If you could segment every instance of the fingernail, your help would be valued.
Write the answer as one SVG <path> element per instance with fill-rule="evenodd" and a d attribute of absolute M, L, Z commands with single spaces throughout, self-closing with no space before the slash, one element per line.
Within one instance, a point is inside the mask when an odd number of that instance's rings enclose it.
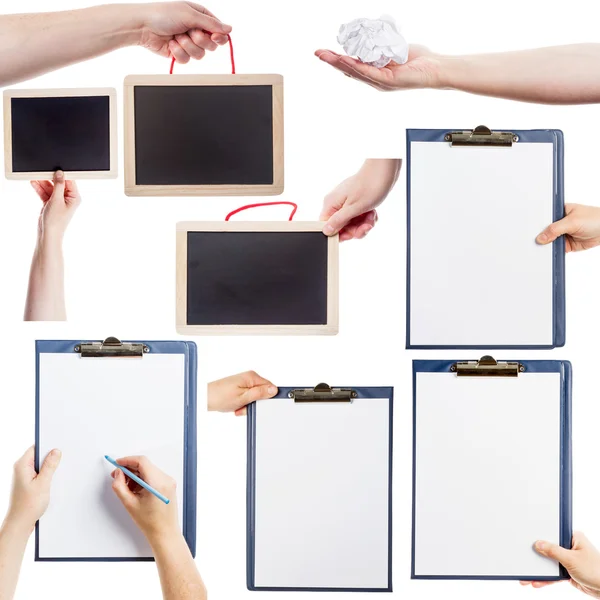
<path fill-rule="evenodd" d="M 62 456 L 62 452 L 58 449 L 53 449 L 50 453 L 52 457 L 56 458 L 60 458 Z"/>
<path fill-rule="evenodd" d="M 541 541 L 537 541 L 534 545 L 536 549 L 540 551 L 544 551 L 546 549 L 547 545 L 545 542 Z"/>
<path fill-rule="evenodd" d="M 536 241 L 539 243 L 545 243 L 548 239 L 548 235 L 545 233 L 540 233 L 536 239 Z"/>
<path fill-rule="evenodd" d="M 267 394 L 273 395 L 277 392 L 277 388 L 274 386 L 269 386 L 267 392 L 269 393 Z"/>
<path fill-rule="evenodd" d="M 61 170 L 57 170 L 55 176 L 57 181 L 62 182 L 64 179 L 64 172 Z"/>
<path fill-rule="evenodd" d="M 326 224 L 323 229 L 323 233 L 327 236 L 329 236 L 334 234 L 334 228 L 330 225 Z"/>

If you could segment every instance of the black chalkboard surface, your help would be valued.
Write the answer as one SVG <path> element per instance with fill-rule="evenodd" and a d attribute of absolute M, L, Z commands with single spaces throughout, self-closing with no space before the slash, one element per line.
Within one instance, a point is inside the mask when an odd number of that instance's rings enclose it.
<path fill-rule="evenodd" d="M 217 185 L 225 184 L 256 185 L 273 183 L 273 137 L 272 86 L 139 86 L 134 89 L 135 101 L 135 154 L 136 184 L 141 185 Z"/>
<path fill-rule="evenodd" d="M 11 169 L 7 168 L 7 176 L 30 173 L 47 173 L 62 169 L 71 176 L 77 172 L 98 173 L 98 174 L 111 172 L 111 97 L 107 95 L 41 96 L 21 97 L 13 95 L 7 99 L 10 103 L 10 137 L 11 147 L 9 151 Z M 64 94 L 68 94 L 70 90 L 64 90 Z M 23 89 L 22 94 L 28 93 Z"/>
<path fill-rule="evenodd" d="M 228 232 L 210 231 L 189 231 L 187 235 L 187 325 L 327 325 L 328 291 L 328 239 L 319 231 L 232 231 Z"/>
<path fill-rule="evenodd" d="M 283 78 L 279 75 L 131 75 L 126 77 L 124 89 L 125 153 L 125 194 L 133 196 L 273 195 L 282 193 L 284 184 L 283 129 Z"/>

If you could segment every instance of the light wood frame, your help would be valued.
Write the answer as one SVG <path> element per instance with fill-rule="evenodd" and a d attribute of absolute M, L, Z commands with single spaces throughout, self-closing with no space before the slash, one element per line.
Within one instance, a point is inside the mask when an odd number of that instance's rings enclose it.
<path fill-rule="evenodd" d="M 283 77 L 278 75 L 197 75 L 134 75 L 126 77 L 124 83 L 124 162 L 125 194 L 129 196 L 222 196 L 253 195 L 277 195 L 282 193 L 284 188 L 284 136 L 283 113 Z M 214 185 L 136 185 L 135 139 L 134 88 L 140 86 L 249 86 L 264 85 L 272 86 L 273 132 L 273 184 L 245 185 L 236 184 Z"/>
<path fill-rule="evenodd" d="M 109 125 L 110 161 L 109 170 L 103 171 L 69 171 L 66 175 L 68 179 L 109 179 L 118 177 L 118 140 L 116 88 L 61 88 L 59 89 L 11 89 L 5 90 L 3 95 L 4 127 L 5 176 L 9 180 L 52 179 L 54 172 L 14 172 L 12 161 L 12 107 L 11 102 L 12 98 L 35 98 L 109 96 Z"/>
<path fill-rule="evenodd" d="M 187 325 L 187 241 L 189 232 L 296 232 L 303 231 L 312 232 L 323 231 L 323 222 L 235 222 L 225 221 L 223 222 L 177 222 L 176 235 L 176 329 L 178 333 L 189 335 L 337 335 L 339 327 L 339 236 L 335 235 L 328 238 L 327 275 L 327 324 L 321 325 Z"/>

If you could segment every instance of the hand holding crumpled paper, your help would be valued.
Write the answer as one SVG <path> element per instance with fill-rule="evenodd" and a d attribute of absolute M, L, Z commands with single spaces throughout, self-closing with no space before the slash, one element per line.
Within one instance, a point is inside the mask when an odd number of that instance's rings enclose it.
<path fill-rule="evenodd" d="M 341 44 L 348 55 L 355 56 L 362 62 L 380 68 L 385 67 L 389 62 L 393 61 L 399 64 L 407 63 L 409 48 L 408 44 L 401 34 L 392 17 L 384 15 L 379 19 L 369 19 L 363 18 L 354 20 L 341 26 L 337 40 Z"/>

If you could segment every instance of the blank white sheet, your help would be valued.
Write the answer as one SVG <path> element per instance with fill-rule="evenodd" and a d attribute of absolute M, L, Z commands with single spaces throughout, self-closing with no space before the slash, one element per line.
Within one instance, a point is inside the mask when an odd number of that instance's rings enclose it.
<path fill-rule="evenodd" d="M 389 399 L 356 399 L 350 404 L 319 403 L 297 404 L 291 399 L 274 399 L 256 403 L 255 557 L 255 586 L 303 588 L 388 588 L 389 501 L 390 431 Z"/>
<path fill-rule="evenodd" d="M 183 505 L 185 372 L 185 358 L 183 354 L 148 354 L 141 358 L 83 358 L 75 353 L 41 353 L 40 360 L 39 383 L 39 451 L 42 460 L 52 448 L 62 449 L 62 461 L 54 477 L 49 507 L 39 524 L 39 558 L 132 558 L 153 556 L 150 547 L 112 490 L 110 473 L 114 469 L 104 458 L 105 453 L 115 459 L 129 455 L 144 455 L 177 481 L 179 517 L 182 524 Z"/>
<path fill-rule="evenodd" d="M 516 378 L 458 377 L 451 373 L 420 373 L 416 380 L 416 470 L 415 493 L 415 575 L 460 576 L 559 576 L 559 564 L 539 556 L 533 549 L 534 542 L 540 539 L 559 543 L 560 513 L 560 373 L 522 373 Z"/>
<path fill-rule="evenodd" d="M 504 346 L 551 345 L 553 341 L 553 245 L 542 246 L 535 243 L 536 235 L 553 221 L 553 145 L 549 143 L 516 143 L 511 148 L 489 147 L 453 147 L 448 143 L 411 142 L 411 184 L 410 332 L 410 344 L 428 346 Z"/>

